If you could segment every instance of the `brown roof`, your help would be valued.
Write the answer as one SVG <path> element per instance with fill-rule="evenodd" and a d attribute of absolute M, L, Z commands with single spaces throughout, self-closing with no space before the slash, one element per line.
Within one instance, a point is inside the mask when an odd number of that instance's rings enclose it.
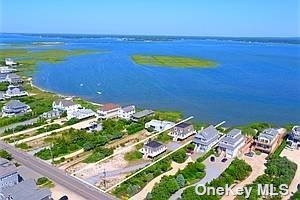
<path fill-rule="evenodd" d="M 108 111 L 113 110 L 121 107 L 117 104 L 109 103 L 108 104 L 104 104 L 101 108 L 100 110 L 103 111 Z"/>

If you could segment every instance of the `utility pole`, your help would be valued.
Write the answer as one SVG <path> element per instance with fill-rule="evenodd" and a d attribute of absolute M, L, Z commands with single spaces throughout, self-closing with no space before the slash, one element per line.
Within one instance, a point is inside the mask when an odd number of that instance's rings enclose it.
<path fill-rule="evenodd" d="M 104 188 L 106 188 L 106 171 L 104 167 L 103 176 L 103 180 Z"/>
<path fill-rule="evenodd" d="M 49 150 L 50 150 L 51 157 L 52 161 L 53 164 L 54 160 L 52 149 L 53 143 L 51 143 L 50 146 Z"/>

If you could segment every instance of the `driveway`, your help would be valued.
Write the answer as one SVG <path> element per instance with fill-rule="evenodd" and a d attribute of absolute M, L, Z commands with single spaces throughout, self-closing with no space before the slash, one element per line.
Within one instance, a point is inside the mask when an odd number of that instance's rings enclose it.
<path fill-rule="evenodd" d="M 300 154 L 300 150 L 296 150 L 284 149 L 281 154 L 280 156 L 283 157 L 285 156 L 286 157 L 293 162 L 297 164 L 297 170 L 293 180 L 292 181 L 289 187 L 289 190 L 290 194 L 291 194 L 297 191 L 297 185 L 300 184 L 300 158 L 299 160 Z M 283 197 L 283 200 L 287 200 L 289 199 L 291 195 L 290 195 Z"/>
<path fill-rule="evenodd" d="M 246 161 L 245 162 L 251 166 L 252 170 L 252 172 L 247 178 L 236 185 L 235 184 L 234 188 L 242 188 L 245 186 L 250 184 L 255 181 L 257 177 L 264 174 L 264 170 L 266 169 L 265 165 L 267 156 L 267 154 L 263 154 L 257 155 L 255 153 L 253 157 L 243 156 L 240 158 Z M 229 194 L 228 196 L 223 196 L 222 200 L 231 200 L 235 198 L 235 196 L 230 193 Z"/>
<path fill-rule="evenodd" d="M 170 200 L 176 200 L 180 198 L 184 190 L 190 187 L 195 186 L 198 184 L 205 184 L 210 182 L 214 179 L 219 177 L 225 170 L 230 164 L 232 161 L 232 159 L 229 159 L 225 162 L 221 162 L 221 160 L 225 157 L 220 156 L 218 158 L 217 156 L 215 162 L 211 162 L 210 159 L 210 157 L 208 158 L 203 162 L 206 167 L 205 170 L 206 174 L 205 177 L 198 182 L 189 186 L 182 188 L 175 193 L 171 196 Z"/>

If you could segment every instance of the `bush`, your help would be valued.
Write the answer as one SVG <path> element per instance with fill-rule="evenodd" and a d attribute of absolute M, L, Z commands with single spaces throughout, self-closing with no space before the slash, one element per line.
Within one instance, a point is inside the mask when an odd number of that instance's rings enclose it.
<path fill-rule="evenodd" d="M 4 150 L 0 149 L 0 157 L 8 160 L 12 160 L 12 158 L 11 154 Z"/>
<path fill-rule="evenodd" d="M 46 177 L 40 177 L 42 178 L 38 178 L 36 184 L 38 185 L 42 185 L 48 182 L 50 180 Z"/>
<path fill-rule="evenodd" d="M 83 162 L 88 163 L 94 163 L 105 158 L 106 157 L 113 154 L 113 150 L 111 149 L 109 149 L 101 147 L 97 147 L 90 156 L 86 158 Z"/>
<path fill-rule="evenodd" d="M 143 156 L 143 154 L 137 150 L 133 150 L 135 151 L 127 152 L 124 157 L 125 159 L 125 160 L 129 161 L 138 160 L 142 158 Z"/>
<path fill-rule="evenodd" d="M 184 160 L 186 160 L 188 156 L 187 157 L 185 149 L 180 149 L 178 150 L 174 153 L 171 155 L 172 160 L 178 163 L 182 163 L 186 161 Z"/>

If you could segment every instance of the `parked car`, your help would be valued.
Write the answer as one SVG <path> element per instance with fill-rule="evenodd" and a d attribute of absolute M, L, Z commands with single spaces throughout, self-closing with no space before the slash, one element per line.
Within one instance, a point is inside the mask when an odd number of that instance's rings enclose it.
<path fill-rule="evenodd" d="M 68 200 L 69 199 L 66 195 L 62 197 L 58 200 Z"/>
<path fill-rule="evenodd" d="M 254 156 L 254 152 L 248 152 L 244 154 L 245 156 L 252 157 Z"/>
<path fill-rule="evenodd" d="M 226 158 L 224 158 L 220 161 L 224 163 L 225 162 L 229 159 Z"/>
<path fill-rule="evenodd" d="M 211 156 L 210 159 L 211 162 L 215 162 L 215 157 L 213 156 Z"/>

